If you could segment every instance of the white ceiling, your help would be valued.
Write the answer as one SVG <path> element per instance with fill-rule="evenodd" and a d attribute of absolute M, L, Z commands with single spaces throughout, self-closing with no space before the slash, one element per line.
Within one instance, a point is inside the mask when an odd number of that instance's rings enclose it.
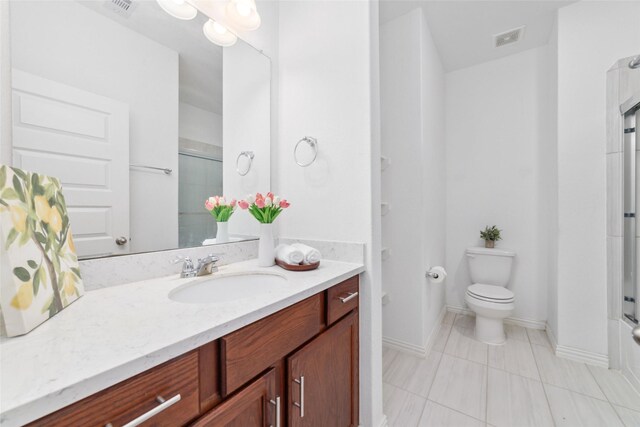
<path fill-rule="evenodd" d="M 203 24 L 208 18 L 201 14 L 192 20 L 188 21 L 179 20 L 170 16 L 159 7 L 156 1 L 134 1 L 135 8 L 128 18 L 123 17 L 113 12 L 105 6 L 105 1 L 81 1 L 80 3 L 113 20 L 179 53 L 179 79 L 180 91 L 179 96 L 181 101 L 214 113 L 222 114 L 222 48 L 208 41 L 202 31 Z"/>
<path fill-rule="evenodd" d="M 423 8 L 430 29 L 446 71 L 452 71 L 495 59 L 547 44 L 555 21 L 555 11 L 573 1 L 546 0 L 540 1 L 517 0 L 505 1 L 459 1 L 455 0 L 445 1 L 427 1 L 380 0 L 380 22 L 385 23 L 407 13 L 412 10 L 419 7 Z M 498 48 L 493 47 L 493 35 L 521 26 L 526 26 L 523 37 L 519 42 Z"/>

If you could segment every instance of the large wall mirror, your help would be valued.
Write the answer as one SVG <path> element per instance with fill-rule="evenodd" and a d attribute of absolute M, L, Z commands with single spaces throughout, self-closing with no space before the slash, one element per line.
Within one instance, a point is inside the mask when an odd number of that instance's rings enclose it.
<path fill-rule="evenodd" d="M 216 222 L 204 208 L 204 199 L 214 195 L 243 198 L 249 192 L 270 190 L 270 59 L 242 40 L 225 49 L 210 42 L 202 33 L 207 17 L 201 14 L 188 21 L 178 20 L 165 13 L 155 1 L 10 1 L 12 93 L 12 164 L 22 169 L 58 177 L 62 182 L 79 257 L 88 258 L 216 244 Z M 257 226 L 237 212 L 230 220 L 231 242 L 255 236 Z"/>

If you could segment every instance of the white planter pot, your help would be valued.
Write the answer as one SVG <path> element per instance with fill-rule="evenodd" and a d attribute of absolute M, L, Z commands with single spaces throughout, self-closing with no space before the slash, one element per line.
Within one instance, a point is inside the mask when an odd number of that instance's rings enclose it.
<path fill-rule="evenodd" d="M 260 234 L 259 247 L 258 262 L 260 267 L 269 267 L 275 265 L 275 251 L 273 233 L 273 224 L 260 224 Z"/>
<path fill-rule="evenodd" d="M 216 243 L 229 243 L 228 223 L 229 222 L 217 222 L 217 226 Z"/>

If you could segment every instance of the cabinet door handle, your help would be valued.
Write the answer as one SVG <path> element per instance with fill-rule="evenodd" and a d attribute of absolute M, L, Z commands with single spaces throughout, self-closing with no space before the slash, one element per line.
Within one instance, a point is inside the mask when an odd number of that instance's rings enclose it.
<path fill-rule="evenodd" d="M 357 297 L 359 294 L 359 292 L 348 292 L 346 297 L 339 297 L 339 298 L 342 303 L 346 303 Z"/>
<path fill-rule="evenodd" d="M 300 402 L 298 403 L 293 401 L 293 405 L 299 407 L 300 409 L 300 417 L 303 418 L 304 416 L 304 393 L 305 381 L 304 376 L 300 376 L 300 379 L 294 379 L 294 382 L 298 383 L 300 386 Z"/>
<path fill-rule="evenodd" d="M 280 404 L 281 400 L 280 396 L 277 396 L 275 400 L 271 399 L 269 402 L 273 405 L 275 406 L 275 421 L 276 419 L 275 427 L 281 427 L 280 408 Z M 273 425 L 270 426 L 273 427 Z"/>
<path fill-rule="evenodd" d="M 166 401 L 162 396 L 157 396 L 156 401 L 161 404 L 138 417 L 123 426 L 124 427 L 135 427 L 141 424 L 156 415 L 165 410 L 176 403 L 181 400 L 181 396 L 182 395 L 178 394 Z M 105 427 L 112 427 L 112 423 L 108 423 Z"/>

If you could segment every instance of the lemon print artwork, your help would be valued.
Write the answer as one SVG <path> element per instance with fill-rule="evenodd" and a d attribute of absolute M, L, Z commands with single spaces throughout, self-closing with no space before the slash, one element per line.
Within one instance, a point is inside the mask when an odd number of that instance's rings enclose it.
<path fill-rule="evenodd" d="M 7 335 L 12 336 L 25 334 L 56 314 L 83 295 L 84 290 L 67 210 L 60 183 L 56 178 L 29 172 L 0 164 L 0 305 Z"/>

